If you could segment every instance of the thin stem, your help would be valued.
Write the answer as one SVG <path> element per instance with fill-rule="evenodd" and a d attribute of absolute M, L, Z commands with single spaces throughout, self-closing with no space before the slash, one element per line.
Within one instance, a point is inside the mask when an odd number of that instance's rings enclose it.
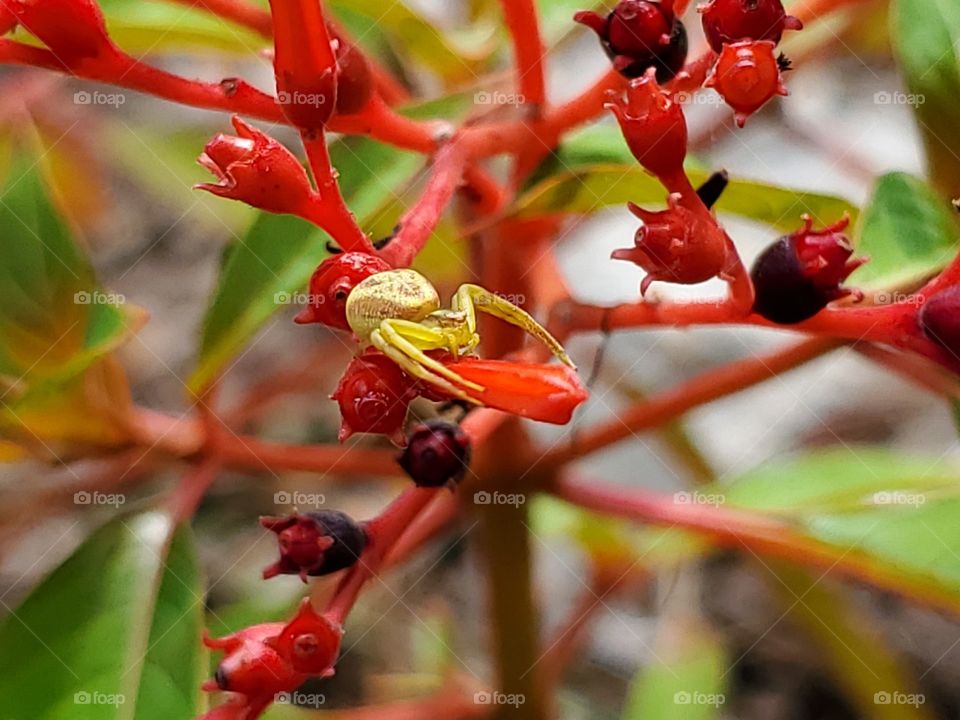
<path fill-rule="evenodd" d="M 501 6 L 513 46 L 519 91 L 522 97 L 521 102 L 531 105 L 537 115 L 546 101 L 544 66 L 543 60 L 545 52 L 539 26 L 538 10 L 533 0 L 501 0 Z"/>
<path fill-rule="evenodd" d="M 659 426 L 678 417 L 691 409 L 769 379 L 831 351 L 840 345 L 838 341 L 827 338 L 812 338 L 764 356 L 752 356 L 706 372 L 670 390 L 635 404 L 618 414 L 616 419 L 589 430 L 573 440 L 570 445 L 551 450 L 541 461 L 541 467 L 552 469 L 633 436 L 637 432 Z"/>
<path fill-rule="evenodd" d="M 315 214 L 310 218 L 328 232 L 344 251 L 356 251 L 374 253 L 374 248 L 368 237 L 358 225 L 354 216 L 346 204 L 340 190 L 336 170 L 332 167 L 324 131 L 318 130 L 301 131 L 301 136 L 320 197 Z"/>
<path fill-rule="evenodd" d="M 856 550 L 841 551 L 827 544 L 800 534 L 792 525 L 751 512 L 719 506 L 676 503 L 671 496 L 636 488 L 615 486 L 590 478 L 563 476 L 556 481 L 552 490 L 557 496 L 585 508 L 606 514 L 661 526 L 690 530 L 710 537 L 713 541 L 733 549 L 749 549 L 757 554 L 783 558 L 800 564 L 837 572 L 877 587 L 888 589 L 954 613 L 960 612 L 960 602 L 955 595 L 924 577 L 911 575 L 906 580 L 902 569 L 876 562 Z"/>

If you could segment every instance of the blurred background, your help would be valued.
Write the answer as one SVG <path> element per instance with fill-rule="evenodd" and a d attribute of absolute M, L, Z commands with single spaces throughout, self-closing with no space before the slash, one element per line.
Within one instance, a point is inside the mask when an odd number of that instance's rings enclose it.
<path fill-rule="evenodd" d="M 687 655 L 719 664 L 723 701 L 710 708 L 677 706 L 677 718 L 715 717 L 748 720 L 841 720 L 878 717 L 960 718 L 960 628 L 953 618 L 883 593 L 827 576 L 811 586 L 796 568 L 778 567 L 749 553 L 675 547 L 668 530 L 634 537 L 640 551 L 624 588 L 598 602 L 560 693 L 559 715 L 571 718 L 619 718 L 639 672 Z M 185 381 L 195 368 L 197 341 L 226 247 L 242 236 L 254 215 L 249 208 L 190 189 L 209 178 L 194 160 L 214 133 L 229 131 L 229 118 L 28 68 L 0 69 L 0 124 L 37 123 L 59 198 L 88 248 L 101 284 L 151 313 L 149 322 L 120 352 L 136 403 L 179 416 L 189 410 Z M 923 175 L 923 155 L 910 104 L 892 100 L 904 91 L 888 44 L 886 3 L 869 0 L 785 41 L 783 49 L 795 62 L 787 81 L 791 95 L 772 103 L 739 130 L 712 92 L 687 101 L 695 163 L 743 178 L 840 196 L 859 206 L 867 202 L 875 177 L 893 169 Z M 690 490 L 692 483 L 735 479 L 765 463 L 819 447 L 855 458 L 864 444 L 949 460 L 957 454 L 957 434 L 948 405 L 846 347 L 782 376 L 699 409 L 667 433 L 645 433 L 580 463 L 591 476 L 669 492 Z M 357 631 L 334 679 L 323 684 L 327 710 L 424 693 L 450 672 L 474 680 L 489 678 L 486 592 L 471 519 L 436 540 L 409 564 L 369 588 L 350 623 Z M 304 589 L 295 576 L 262 583 L 259 571 L 274 559 L 275 539 L 256 525 L 258 515 L 281 514 L 308 498 L 360 518 L 372 516 L 403 487 L 376 478 L 224 473 L 207 496 L 195 520 L 214 633 L 287 614 Z M 98 478 L 102 490 L 124 494 L 123 512 L 154 504 L 182 470 L 158 465 L 146 454 L 130 473 L 110 473 L 110 458 L 80 460 L 70 467 L 30 460 L 0 468 L 0 596 L 7 611 L 116 510 L 75 505 L 78 478 Z M 269 439 L 303 443 L 335 441 L 339 417 L 330 395 L 351 349 L 323 329 L 296 327 L 292 305 L 275 314 L 237 357 L 222 386 L 223 400 L 244 431 Z M 788 343 L 790 333 L 751 329 L 711 328 L 579 335 L 568 344 L 575 361 L 588 371 L 605 346 L 590 400 L 569 428 L 532 427 L 545 443 L 566 443 L 578 429 L 612 416 L 632 398 L 667 388 L 708 368 Z M 170 33 L 130 33 L 131 42 L 171 72 L 213 79 L 238 75 L 267 90 L 273 82 L 269 60 L 255 54 L 264 44 L 245 30 L 204 34 L 194 9 L 150 1 L 142 5 L 177 9 Z M 567 222 L 557 248 L 563 269 L 578 300 L 606 306 L 638 297 L 639 268 L 608 260 L 611 249 L 630 245 L 636 222 L 618 206 Z M 591 575 L 567 507 L 540 498 L 531 506 L 538 602 L 547 639 L 581 603 Z M 569 99 L 603 72 L 608 62 L 590 33 L 563 33 L 548 67 L 551 98 Z M 874 714 L 848 692 L 861 675 L 876 675 L 891 664 L 913 679 L 923 707 L 901 706 L 898 715 Z M 466 43 L 491 46 L 504 62 L 510 54 L 493 22 L 471 21 L 467 4 L 423 1 L 407 3 Z M 452 226 L 421 262 L 449 289 L 465 279 L 465 242 Z M 444 92 L 436 72 L 417 68 L 403 46 L 386 36 L 372 42 L 425 98 Z M 776 236 L 769 226 L 723 216 L 724 223 L 748 263 Z M 714 280 L 696 287 L 654 286 L 655 297 L 716 296 L 724 287 Z M 810 609 L 837 607 L 864 644 L 857 645 Z M 385 202 L 368 226 L 385 235 L 400 212 L 396 203 Z M 697 18 L 690 11 L 691 58 L 703 47 Z M 297 392 L 249 394 L 268 378 Z M 263 129 L 297 148 L 293 133 L 258 122 Z M 424 177 L 415 173 L 402 194 L 411 197 Z M 357 436 L 350 443 L 369 446 L 386 441 Z M 475 91 L 468 76 L 457 83 L 468 96 Z M 488 111 L 475 102 L 468 115 Z"/>

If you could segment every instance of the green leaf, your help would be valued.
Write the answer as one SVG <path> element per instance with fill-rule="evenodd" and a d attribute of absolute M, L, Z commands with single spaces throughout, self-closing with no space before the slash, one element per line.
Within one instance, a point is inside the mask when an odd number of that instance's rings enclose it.
<path fill-rule="evenodd" d="M 210 13 L 184 4 L 151 0 L 100 0 L 111 38 L 126 51 L 137 55 L 147 53 L 196 52 L 200 50 L 213 50 L 255 57 L 259 51 L 268 45 L 267 41 L 256 33 L 239 25 L 223 21 Z"/>
<path fill-rule="evenodd" d="M 97 358 L 116 348 L 143 321 L 142 313 L 132 306 L 124 306 L 124 297 L 99 290 L 90 263 L 75 242 L 48 195 L 37 163 L 26 153 L 21 152 L 15 157 L 0 199 L 0 257 L 4 258 L 0 266 L 0 385 L 4 380 L 22 394 L 37 382 L 64 379 L 81 371 Z"/>
<path fill-rule="evenodd" d="M 956 131 L 960 118 L 960 6 L 952 0 L 895 0 L 891 17 L 891 37 L 909 92 L 913 95 L 915 115 L 924 141 L 931 178 L 944 194 L 955 193 L 960 184 L 960 136 Z"/>
<path fill-rule="evenodd" d="M 201 646 L 199 642 L 202 603 L 197 566 L 188 529 L 176 530 L 167 515 L 151 512 L 117 520 L 93 534 L 70 558 L 55 570 L 0 627 L 0 704 L 9 720 L 191 720 L 198 712 L 197 680 L 201 671 Z"/>
<path fill-rule="evenodd" d="M 312 224 L 292 216 L 261 213 L 243 239 L 231 246 L 220 277 L 219 285 L 205 320 L 198 364 L 188 382 L 189 388 L 198 392 L 220 372 L 242 345 L 278 310 L 291 302 L 293 292 L 305 285 L 316 265 L 328 254 L 325 245 L 327 236 Z"/>
<path fill-rule="evenodd" d="M 562 214 L 588 215 L 612 206 L 622 206 L 631 201 L 646 206 L 665 206 L 666 192 L 660 183 L 635 163 L 618 163 L 603 162 L 581 167 L 572 167 L 542 180 L 521 195 L 512 208 L 511 216 L 521 218 Z M 855 218 L 859 212 L 852 204 L 838 197 L 818 193 L 792 190 L 752 181 L 733 179 L 716 205 L 717 212 L 737 215 L 765 223 L 782 231 L 797 229 L 800 215 L 807 213 L 822 221 L 838 220 L 845 212 Z M 710 177 L 707 171 L 690 169 L 687 173 L 695 186 Z"/>
<path fill-rule="evenodd" d="M 720 494 L 728 505 L 762 510 L 787 517 L 801 533 L 836 547 L 838 553 L 859 555 L 884 566 L 908 587 L 917 583 L 934 584 L 951 593 L 960 594 L 960 525 L 956 521 L 960 508 L 960 488 L 955 467 L 937 459 L 906 456 L 883 449 L 858 447 L 816 453 L 766 465 L 741 477 L 728 486 L 717 485 L 703 491 Z"/>
<path fill-rule="evenodd" d="M 726 702 L 724 677 L 727 671 L 727 661 L 722 647 L 706 628 L 698 626 L 695 621 L 681 623 L 667 619 L 671 625 L 661 635 L 668 636 L 667 641 L 658 643 L 656 650 L 657 660 L 641 671 L 632 682 L 622 716 L 623 720 L 673 720 L 681 717 L 685 720 L 706 720 L 720 716 L 720 709 Z"/>
<path fill-rule="evenodd" d="M 875 185 L 872 196 L 860 219 L 858 231 L 857 250 L 870 257 L 870 261 L 851 276 L 850 285 L 867 290 L 907 288 L 934 274 L 948 263 L 957 252 L 958 228 L 950 214 L 948 203 L 940 199 L 926 184 L 909 174 L 897 172 L 882 176 Z"/>
<path fill-rule="evenodd" d="M 470 42 L 455 43 L 451 35 L 438 28 L 426 18 L 400 2 L 385 3 L 380 0 L 332 0 L 331 5 L 335 11 L 348 10 L 354 15 L 364 16 L 392 40 L 395 48 L 399 53 L 408 55 L 437 73 L 448 82 L 473 80 L 478 73 L 481 63 L 494 48 L 493 26 L 477 28 Z"/>

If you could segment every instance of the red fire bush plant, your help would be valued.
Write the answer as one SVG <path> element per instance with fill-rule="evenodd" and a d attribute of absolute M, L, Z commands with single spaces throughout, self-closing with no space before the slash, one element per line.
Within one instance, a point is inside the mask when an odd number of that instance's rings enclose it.
<path fill-rule="evenodd" d="M 876 551 L 851 554 L 805 525 L 761 512 L 744 496 L 738 506 L 681 503 L 647 490 L 585 478 L 571 464 L 642 431 L 663 428 L 689 410 L 782 373 L 847 344 L 929 390 L 952 399 L 960 396 L 960 265 L 946 196 L 959 191 L 960 163 L 937 161 L 931 187 L 905 175 L 886 176 L 853 232 L 842 201 L 816 194 L 793 194 L 776 212 L 756 215 L 790 232 L 772 243 L 749 272 L 714 208 L 751 215 L 751 207 L 724 208 L 725 175 L 687 171 L 688 128 L 678 93 L 718 92 L 739 124 L 786 91 L 783 36 L 855 2 L 799 2 L 786 11 L 779 0 L 711 0 L 699 8 L 706 42 L 684 26 L 685 0 L 623 0 L 607 10 L 585 9 L 572 19 L 597 33 L 610 69 L 569 101 L 557 105 L 545 90 L 545 18 L 535 0 L 504 0 L 500 4 L 513 55 L 517 108 L 462 118 L 457 97 L 419 106 L 389 58 L 368 52 L 321 0 L 271 0 L 269 11 L 247 0 L 210 0 L 195 5 L 191 16 L 255 39 L 274 68 L 275 93 L 263 92 L 240 78 L 203 82 L 163 70 L 127 49 L 117 4 L 87 0 L 4 0 L 0 6 L 0 62 L 48 70 L 230 115 L 235 134 L 220 133 L 195 152 L 214 179 L 195 187 L 263 211 L 249 237 L 228 259 L 208 317 L 196 373 L 189 383 L 195 413 L 181 418 L 135 405 L 115 350 L 145 319 L 139 310 L 78 300 L 50 311 L 63 297 L 88 298 L 101 291 L 29 157 L 32 136 L 20 128 L 5 191 L 0 363 L 5 457 L 58 459 L 90 499 L 86 486 L 107 475 L 127 484 L 158 466 L 188 466 L 161 509 L 125 517 L 101 530 L 31 595 L 0 631 L 0 705 L 19 718 L 73 717 L 58 692 L 106 693 L 136 705 L 133 716 L 175 718 L 252 720 L 308 680 L 332 676 L 346 643 L 365 632 L 347 621 L 368 580 L 404 562 L 468 511 L 479 514 L 488 561 L 497 691 L 525 700 L 510 710 L 519 717 L 545 718 L 597 597 L 615 592 L 635 574 L 631 545 L 609 528 L 604 543 L 584 542 L 593 572 L 585 611 L 574 614 L 553 641 L 540 638 L 531 588 L 528 508 L 505 508 L 482 498 L 550 494 L 577 508 L 588 525 L 591 511 L 686 530 L 718 545 L 835 572 L 954 611 L 960 607 L 960 586 L 931 567 L 893 568 L 904 560 Z M 413 479 L 380 514 L 362 523 L 331 509 L 261 519 L 280 546 L 263 578 L 294 574 L 317 585 L 287 619 L 266 618 L 203 643 L 220 654 L 204 689 L 222 696 L 206 711 L 197 698 L 200 590 L 187 525 L 212 483 L 226 469 L 257 474 L 289 472 Z M 705 324 L 787 327 L 806 336 L 794 345 L 719 367 L 629 406 L 617 419 L 578 431 L 570 442 L 545 448 L 536 443 L 521 418 L 565 425 L 588 396 L 582 376 L 549 356 L 569 361 L 561 344 L 577 333 Z M 633 245 L 612 254 L 637 265 L 641 296 L 653 282 L 692 284 L 719 277 L 728 284 L 727 296 L 706 304 L 646 300 L 602 308 L 575 301 L 552 252 L 566 216 L 583 209 L 551 200 L 550 191 L 602 171 L 599 165 L 556 174 L 547 161 L 577 139 L 575 130 L 603 117 L 607 107 L 617 119 L 630 210 L 640 222 Z M 355 444 L 285 444 L 242 434 L 244 419 L 275 397 L 298 390 L 278 373 L 251 390 L 240 409 L 225 409 L 218 392 L 230 358 L 270 313 L 267 289 L 298 292 L 309 291 L 297 323 L 316 323 L 361 341 L 331 393 L 342 417 L 341 442 L 354 433 L 383 434 L 403 450 L 370 440 Z M 332 133 L 363 143 L 350 150 L 424 155 L 428 178 L 388 236 L 373 240 L 371 216 L 342 188 L 354 186 L 366 163 L 351 161 Z M 471 257 L 469 284 L 443 304 L 421 255 L 454 202 Z M 899 0 L 895 26 L 908 82 L 944 114 L 960 89 L 924 86 L 930 68 L 918 66 L 916 23 L 935 23 L 942 7 L 927 0 Z M 395 29 L 415 27 L 425 46 L 411 53 L 451 85 L 459 63 L 478 72 L 492 62 L 459 50 L 405 7 Z M 471 703 L 471 690 L 452 676 L 437 695 L 380 709 L 383 716 L 426 715 L 439 702 L 448 716 L 504 715 L 505 708 Z M 93 625 L 99 652 L 118 672 L 96 669 L 108 687 L 88 687 Z M 279 124 L 297 130 L 308 166 L 273 136 Z M 53 692 L 27 691 L 40 678 L 65 675 L 51 657 L 72 675 Z M 176 702 L 146 667 L 162 667 L 182 695 Z M 43 109 L 25 97 L 19 119 L 34 116 L 42 139 Z M 863 290 L 910 291 L 879 303 Z M 504 155 L 511 161 L 506 179 L 489 161 Z M 431 417 L 424 423 L 408 421 L 412 404 Z M 116 593 L 107 607 L 89 586 Z M 69 632 L 88 639 L 68 647 L 59 640 Z M 907 276 L 889 258 L 909 257 Z M 62 594 L 72 597 L 69 610 L 53 605 Z M 878 231 L 878 214 L 898 233 Z M 513 324 L 543 342 L 528 344 Z M 784 191 L 752 186 L 759 197 Z M 95 619 L 117 611 L 109 628 Z"/>

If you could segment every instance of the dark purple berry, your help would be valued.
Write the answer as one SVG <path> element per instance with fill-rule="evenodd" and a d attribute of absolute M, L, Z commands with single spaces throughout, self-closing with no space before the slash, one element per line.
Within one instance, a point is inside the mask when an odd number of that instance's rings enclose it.
<path fill-rule="evenodd" d="M 846 217 L 834 225 L 814 232 L 811 217 L 804 216 L 804 227 L 795 233 L 779 238 L 758 257 L 751 271 L 756 294 L 754 311 L 770 321 L 782 324 L 798 323 L 811 317 L 824 308 L 829 302 L 857 292 L 839 286 L 858 267 L 864 263 L 866 259 L 851 259 L 854 247 L 842 232 L 850 221 Z"/>
<path fill-rule="evenodd" d="M 923 306 L 919 313 L 919 319 L 920 325 L 925 335 L 956 357 L 960 355 L 960 286 L 954 286 L 941 291 L 932 296 Z"/>
<path fill-rule="evenodd" d="M 285 517 L 261 517 L 260 522 L 263 527 L 277 534 L 280 551 L 280 559 L 263 570 L 264 580 L 280 574 L 297 574 L 306 582 L 306 577 L 326 575 L 351 566 L 358 560 L 366 545 L 366 534 L 363 527 L 343 512 L 335 511 L 322 511 L 318 512 L 295 513 Z"/>
<path fill-rule="evenodd" d="M 408 444 L 398 458 L 398 462 L 419 487 L 433 487 L 448 486 L 452 489 L 464 476 L 470 460 L 471 443 L 468 435 L 456 424 L 440 420 L 431 420 L 414 428 L 409 437 Z"/>

